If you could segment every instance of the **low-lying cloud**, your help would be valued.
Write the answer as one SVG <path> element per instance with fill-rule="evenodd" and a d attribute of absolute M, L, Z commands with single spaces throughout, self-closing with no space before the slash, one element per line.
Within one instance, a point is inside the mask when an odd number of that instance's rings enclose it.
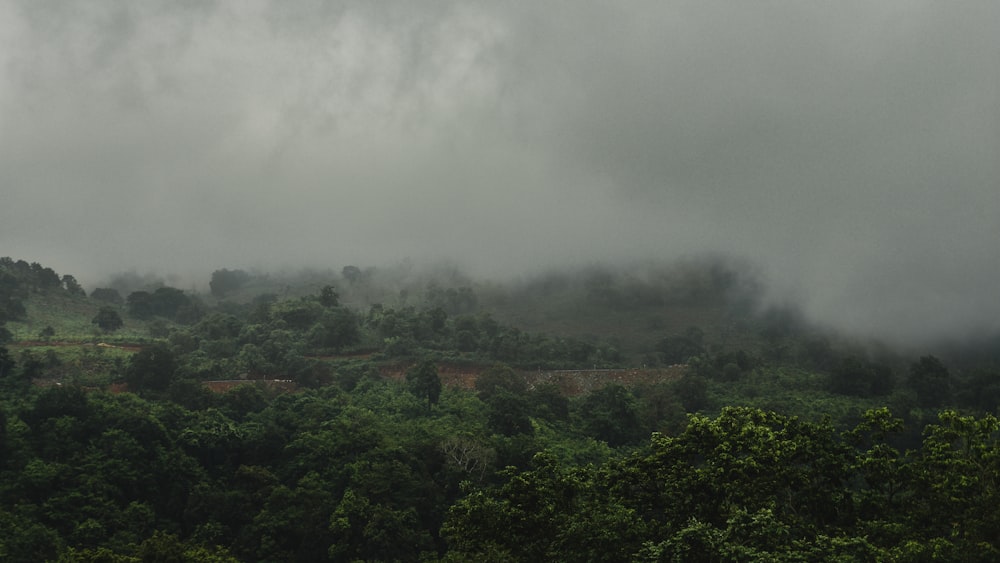
<path fill-rule="evenodd" d="M 990 3 L 947 5 L 934 2 L 759 3 L 699 2 L 660 3 L 288 2 L 114 2 L 87 4 L 25 1 L 0 5 L 0 254 L 34 260 L 89 281 L 126 268 L 207 276 L 215 268 L 389 263 L 403 259 L 455 261 L 484 276 L 597 261 L 668 260 L 707 252 L 746 257 L 759 265 L 775 295 L 795 295 L 811 318 L 896 341 L 998 330 L 1000 171 L 1000 7 Z"/>

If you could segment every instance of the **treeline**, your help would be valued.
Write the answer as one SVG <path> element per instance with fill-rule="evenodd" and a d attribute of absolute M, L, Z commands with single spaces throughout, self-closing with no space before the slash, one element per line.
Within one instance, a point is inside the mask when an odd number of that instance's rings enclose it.
<path fill-rule="evenodd" d="M 406 362 L 425 357 L 466 365 L 489 364 L 499 361 L 523 369 L 617 367 L 624 361 L 615 348 L 572 339 L 533 334 L 500 324 L 487 313 L 452 316 L 441 307 L 386 307 L 375 304 L 364 314 L 342 304 L 333 286 L 325 286 L 317 295 L 280 300 L 273 294 L 261 295 L 245 305 L 225 302 L 210 309 L 176 288 L 162 287 L 151 292 L 137 291 L 130 294 L 122 306 L 103 304 L 92 322 L 105 332 L 121 330 L 123 317 L 143 321 L 149 332 L 141 337 L 144 346 L 164 349 L 162 356 L 170 355 L 178 367 L 171 379 L 291 379 L 305 387 L 319 387 L 330 383 L 334 375 L 328 357 L 360 355 L 377 362 Z M 122 378 L 123 372 L 108 374 L 111 379 Z M 23 377 L 25 385 L 40 374 Z"/>
<path fill-rule="evenodd" d="M 115 394 L 68 385 L 29 390 L 4 400 L 0 422 L 0 556 L 12 561 L 133 561 L 159 549 L 184 555 L 175 560 L 306 561 L 343 560 L 435 560 L 449 551 L 440 529 L 451 505 L 472 487 L 500 482 L 497 471 L 507 466 L 527 466 L 538 451 L 551 450 L 570 463 L 604 462 L 613 451 L 595 436 L 623 422 L 610 415 L 627 395 L 620 392 L 571 401 L 550 387 L 529 390 L 518 373 L 501 365 L 484 373 L 473 392 L 442 388 L 434 362 L 418 362 L 403 381 L 386 380 L 368 368 L 318 390 L 276 395 L 270 388 L 249 383 L 222 395 L 172 382 L 164 394 L 160 377 L 176 368 L 160 348 L 149 348 L 132 357 L 127 376 L 147 379 L 145 395 Z M 636 428 L 629 428 L 627 441 L 642 440 Z"/>
<path fill-rule="evenodd" d="M 55 290 L 63 291 L 71 295 L 84 296 L 85 292 L 72 275 L 59 275 L 55 271 L 36 262 L 29 263 L 23 260 L 15 260 L 9 257 L 0 257 L 0 327 L 4 322 L 24 320 L 27 314 L 23 302 L 33 293 Z"/>
<path fill-rule="evenodd" d="M 323 386 L 332 382 L 333 372 L 327 357 L 361 355 L 373 362 L 405 362 L 427 357 L 442 361 L 472 365 L 502 362 L 522 369 L 542 369 L 554 367 L 610 367 L 620 365 L 623 359 L 613 347 L 528 333 L 499 323 L 486 313 L 452 316 L 440 307 L 429 308 L 372 306 L 365 314 L 340 304 L 337 292 L 328 285 L 317 295 L 281 300 L 272 295 L 263 295 L 246 305 L 229 305 L 203 315 L 199 321 L 187 327 L 175 326 L 161 333 L 180 363 L 179 378 L 209 379 L 262 378 L 291 379 L 307 387 Z"/>
<path fill-rule="evenodd" d="M 340 386 L 279 396 L 249 383 L 223 395 L 203 394 L 198 405 L 62 386 L 46 388 L 20 400 L 5 400 L 0 423 L 0 558 L 11 561 L 422 561 L 716 561 L 749 560 L 992 561 L 1000 557 L 996 505 L 1000 480 L 1000 427 L 995 416 L 967 417 L 945 410 L 914 449 L 901 451 L 897 439 L 903 424 L 886 409 L 870 410 L 856 427 L 842 432 L 826 421 L 813 422 L 752 408 L 726 408 L 716 417 L 692 415 L 675 434 L 631 435 L 617 450 L 595 436 L 595 429 L 619 421 L 612 413 L 615 391 L 571 400 L 547 391 L 523 389 L 509 371 L 499 367 L 472 392 L 446 388 L 430 395 L 418 365 L 404 383 L 363 374 L 349 391 Z"/>
<path fill-rule="evenodd" d="M 756 409 L 727 408 L 716 418 L 694 416 L 677 436 L 654 435 L 648 444 L 601 467 L 567 464 L 546 453 L 537 454 L 528 468 L 506 469 L 503 484 L 472 491 L 453 505 L 442 529 L 452 560 L 511 561 L 995 561 L 1000 555 L 1000 517 L 995 509 L 1000 483 L 1000 424 L 994 416 L 963 417 L 950 410 L 942 413 L 939 422 L 927 427 L 919 448 L 902 454 L 893 444 L 893 434 L 902 428 L 886 408 L 868 412 L 856 428 L 840 434 L 828 423 L 813 423 Z"/>
<path fill-rule="evenodd" d="M 328 282 L 315 292 L 299 297 L 280 297 L 275 293 L 264 293 L 235 302 L 224 298 L 257 278 L 242 270 L 219 269 L 213 272 L 210 284 L 215 302 L 167 285 L 134 289 L 123 296 L 116 287 L 97 287 L 87 296 L 71 276 L 59 276 L 49 268 L 7 258 L 0 262 L 0 288 L 10 289 L 0 295 L 6 305 L 0 320 L 24 321 L 26 313 L 22 302 L 32 292 L 61 291 L 99 307 L 91 321 L 95 336 L 105 337 L 124 328 L 130 319 L 133 327 L 145 327 L 145 334 L 130 333 L 133 341 L 165 340 L 179 360 L 179 377 L 201 379 L 252 377 L 291 378 L 308 387 L 329 383 L 328 367 L 310 358 L 340 354 L 377 354 L 377 359 L 410 360 L 428 355 L 444 360 L 473 364 L 500 361 L 525 369 L 621 366 L 625 358 L 611 345 L 530 333 L 497 322 L 491 315 L 478 309 L 477 295 L 470 286 L 446 287 L 431 279 L 419 294 L 402 289 L 395 306 L 380 303 L 363 308 L 341 302 L 341 290 Z M 368 291 L 375 270 L 348 266 L 341 272 L 339 279 L 351 296 Z M 53 327 L 45 327 L 37 336 L 46 341 L 57 334 Z M 162 280 L 131 278 L 132 283 L 162 284 Z M 3 332 L 5 342 L 11 334 Z"/>
<path fill-rule="evenodd" d="M 912 359 L 844 345 L 803 327 L 784 311 L 745 321 L 756 333 L 724 343 L 696 327 L 661 336 L 642 359 L 652 366 L 684 365 L 682 377 L 632 386 L 606 385 L 580 397 L 567 397 L 555 385 L 527 385 L 525 371 L 630 366 L 615 346 L 527 332 L 495 320 L 471 286 L 428 283 L 420 294 L 400 293 L 392 304 L 348 305 L 340 294 L 362 295 L 374 271 L 345 267 L 336 286 L 326 277 L 305 295 L 280 297 L 274 292 L 228 301 L 256 279 L 243 271 L 217 270 L 210 298 L 166 286 L 135 288 L 124 296 L 109 285 L 86 296 L 46 267 L 0 259 L 4 304 L 54 292 L 101 311 L 93 322 L 104 332 L 123 330 L 110 314 L 128 319 L 140 350 L 112 356 L 96 345 L 63 357 L 50 348 L 41 356 L 26 346 L 15 359 L 0 342 L 0 557 L 12 561 L 696 561 L 765 560 L 992 561 L 1000 558 L 1000 523 L 992 510 L 1000 481 L 1000 428 L 994 414 L 1000 401 L 1000 372 L 986 363 L 957 370 L 931 354 Z M 443 387 L 438 369 L 447 364 L 481 369 L 473 391 Z M 603 285 L 585 277 L 588 299 L 609 303 L 634 300 L 618 281 Z M 720 271 L 678 286 L 722 291 L 736 283 Z M 247 380 L 224 395 L 208 391 L 204 380 Z M 293 380 L 301 391 L 283 394 L 263 380 Z M 124 394 L 101 390 L 111 382 L 126 384 Z M 96 365 L 105 378 L 79 378 Z M 382 374 L 404 369 L 400 381 Z"/>
<path fill-rule="evenodd" d="M 430 281 L 419 294 L 403 293 L 394 305 L 375 304 L 362 309 L 344 302 L 341 288 L 328 283 L 301 297 L 281 298 L 273 292 L 238 301 L 219 300 L 214 302 L 170 286 L 134 290 L 123 297 L 112 287 L 93 289 L 88 301 L 101 306 L 91 322 L 105 334 L 123 329 L 123 318 L 131 321 L 130 338 L 149 348 L 152 344 L 175 366 L 158 392 L 176 381 L 190 385 L 209 379 L 290 379 L 305 387 L 322 387 L 340 378 L 336 359 L 349 356 L 376 365 L 411 363 L 425 358 L 445 363 L 473 366 L 501 362 L 521 370 L 580 369 L 687 365 L 688 376 L 670 391 L 687 411 L 717 412 L 723 405 L 749 402 L 784 411 L 793 401 L 779 401 L 783 386 L 801 396 L 810 391 L 857 401 L 853 414 L 839 417 L 837 423 L 853 423 L 865 408 L 889 404 L 914 427 L 925 425 L 936 410 L 950 406 L 978 413 L 993 412 L 1000 400 L 1000 373 L 991 362 L 950 369 L 943 360 L 927 354 L 918 360 L 838 344 L 832 337 L 813 331 L 790 311 L 773 310 L 761 317 L 732 318 L 741 334 L 722 339 L 697 327 L 660 337 L 640 358 L 628 357 L 613 344 L 527 332 L 500 322 L 490 312 L 479 309 L 480 298 L 470 286 L 449 287 Z M 71 276 L 61 276 L 39 264 L 0 258 L 1 299 L 13 313 L 0 316 L 0 331 L 4 320 L 17 320 L 25 311 L 20 301 L 35 292 L 55 291 L 88 300 Z M 46 350 L 44 360 L 23 349 L 19 367 L 6 349 L 0 349 L 0 367 L 8 380 L 19 379 L 22 386 L 47 375 L 64 379 L 68 368 L 54 350 Z M 693 268 L 661 275 L 660 284 L 693 296 L 701 290 L 720 293 L 741 285 L 730 271 L 716 266 L 697 276 Z M 217 269 L 210 282 L 216 297 L 230 294 L 259 278 L 242 270 Z M 340 284 L 352 297 L 369 290 L 377 271 L 348 266 L 339 275 Z M 626 288 L 628 276 L 611 277 L 608 271 L 593 269 L 574 284 L 592 287 Z M 125 365 L 106 363 L 105 383 L 126 380 Z M 546 287 L 530 291 L 554 298 L 560 278 L 536 279 Z M 656 402 L 657 389 L 636 389 L 640 399 Z M 96 360 L 89 357 L 69 358 L 75 366 Z M 655 287 L 652 280 L 630 282 L 636 287 Z M 142 380 L 132 379 L 133 391 L 144 392 Z M 38 335 L 47 338 L 56 332 L 47 326 Z M 3 329 L 0 340 L 9 340 L 10 333 Z M 88 385 L 101 383 L 90 377 Z"/>

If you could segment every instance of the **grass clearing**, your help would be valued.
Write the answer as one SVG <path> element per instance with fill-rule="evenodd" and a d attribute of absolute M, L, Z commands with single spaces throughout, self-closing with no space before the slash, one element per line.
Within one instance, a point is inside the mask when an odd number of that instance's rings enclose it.
<path fill-rule="evenodd" d="M 149 333 L 146 322 L 130 318 L 123 307 L 115 307 L 124 321 L 123 328 L 112 333 L 105 333 L 91 322 L 100 308 L 106 304 L 79 297 L 58 293 L 50 293 L 44 295 L 32 294 L 24 303 L 27 314 L 26 321 L 8 321 L 6 327 L 13 335 L 14 342 L 35 342 L 39 341 L 64 342 L 116 343 L 143 342 L 149 340 Z M 47 339 L 40 334 L 47 327 L 54 329 L 54 335 Z"/>
<path fill-rule="evenodd" d="M 56 342 L 47 344 L 35 342 L 28 343 L 14 343 L 8 347 L 17 361 L 23 363 L 30 358 L 43 363 L 45 374 L 45 381 L 76 384 L 86 386 L 105 386 L 121 376 L 130 357 L 134 354 L 136 349 L 101 344 Z"/>

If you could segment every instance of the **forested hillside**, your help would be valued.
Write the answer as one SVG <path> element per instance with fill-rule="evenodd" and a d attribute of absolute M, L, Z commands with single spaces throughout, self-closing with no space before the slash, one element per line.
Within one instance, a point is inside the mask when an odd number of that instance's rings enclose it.
<path fill-rule="evenodd" d="M 954 346 L 914 353 L 849 338 L 808 324 L 792 310 L 763 307 L 750 280 L 718 261 L 623 271 L 596 267 L 503 283 L 477 281 L 459 273 L 351 267 L 276 275 L 226 268 L 213 272 L 205 293 L 173 287 L 154 277 L 117 276 L 87 291 L 74 278 L 33 262 L 1 258 L 0 274 L 0 560 L 21 561 L 693 561 L 769 560 L 990 561 L 1000 558 L 996 501 L 1000 479 L 1000 377 L 992 345 Z"/>

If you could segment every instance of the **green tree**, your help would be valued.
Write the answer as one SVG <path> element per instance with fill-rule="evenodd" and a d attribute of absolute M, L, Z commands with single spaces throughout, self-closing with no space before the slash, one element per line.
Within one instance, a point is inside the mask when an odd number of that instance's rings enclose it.
<path fill-rule="evenodd" d="M 920 406 L 926 408 L 938 407 L 947 404 L 951 396 L 951 377 L 948 370 L 939 359 L 933 356 L 923 356 L 917 362 L 911 365 L 908 383 L 917 395 L 917 400 Z"/>
<path fill-rule="evenodd" d="M 16 365 L 15 361 L 10 354 L 7 348 L 3 346 L 0 346 L 0 382 L 5 382 L 10 375 L 14 372 Z"/>
<path fill-rule="evenodd" d="M 143 349 L 131 357 L 125 375 L 125 380 L 131 391 L 165 391 L 173 380 L 174 375 L 178 367 L 178 361 L 173 351 L 167 345 L 160 343 L 155 343 Z"/>
<path fill-rule="evenodd" d="M 158 288 L 151 293 L 146 291 L 137 291 L 130 294 L 126 300 L 129 316 L 140 319 L 148 319 L 154 316 L 159 316 L 188 324 L 197 320 L 200 316 L 200 309 L 197 303 L 185 294 L 182 290 L 167 286 Z"/>
<path fill-rule="evenodd" d="M 655 546 L 665 560 L 686 560 L 696 557 L 711 561 L 746 560 L 829 560 L 829 553 L 848 552 L 863 560 L 877 559 L 849 536 L 844 537 L 853 521 L 854 511 L 849 487 L 854 456 L 828 423 L 810 423 L 758 409 L 727 407 L 715 420 L 701 415 L 692 416 L 686 429 L 677 436 L 654 435 L 649 446 L 609 468 L 605 485 L 641 518 L 653 535 L 647 539 L 644 560 L 656 560 L 647 549 Z M 839 547 L 822 547 L 823 556 L 793 555 L 804 546 L 819 546 L 821 537 L 836 538 Z"/>
<path fill-rule="evenodd" d="M 0 293 L 0 320 L 19 321 L 27 320 L 27 311 L 23 303 L 19 298 L 12 296 L 4 296 Z"/>
<path fill-rule="evenodd" d="M 106 306 L 102 306 L 99 310 L 96 316 L 92 319 L 91 323 L 96 325 L 102 330 L 107 333 L 118 330 L 123 327 L 124 323 L 121 317 L 117 311 L 111 307 Z"/>
<path fill-rule="evenodd" d="M 334 287 L 330 285 L 326 285 L 321 290 L 319 298 L 320 304 L 327 308 L 337 307 L 339 304 L 339 296 Z"/>
<path fill-rule="evenodd" d="M 434 333 L 438 333 L 444 330 L 448 316 L 446 311 L 438 306 L 424 313 L 429 322 L 429 326 Z"/>
<path fill-rule="evenodd" d="M 193 327 L 192 331 L 195 335 L 207 340 L 215 340 L 232 339 L 238 337 L 243 327 L 243 323 L 234 315 L 216 312 L 205 316 Z"/>
<path fill-rule="evenodd" d="M 47 342 L 56 335 L 55 330 L 52 326 L 48 325 L 40 331 L 38 335 L 40 339 Z"/>
<path fill-rule="evenodd" d="M 894 384 L 891 368 L 885 365 L 872 362 L 854 355 L 840 359 L 831 370 L 829 384 L 829 390 L 836 394 L 859 397 L 878 396 L 886 395 L 892 391 Z"/>
<path fill-rule="evenodd" d="M 123 305 L 125 302 L 118 291 L 118 290 L 111 288 L 96 288 L 91 292 L 90 297 L 95 300 L 102 301 L 115 305 Z"/>
<path fill-rule="evenodd" d="M 311 327 L 307 336 L 307 342 L 311 347 L 318 348 L 338 350 L 356 343 L 360 340 L 359 322 L 354 312 L 344 307 L 337 307 L 326 310 L 322 313 L 318 322 Z"/>
<path fill-rule="evenodd" d="M 638 408 L 634 396 L 621 385 L 613 384 L 592 392 L 583 398 L 578 408 L 582 428 L 587 435 L 604 441 L 612 447 L 636 443 L 646 434 L 641 424 Z"/>
<path fill-rule="evenodd" d="M 963 383 L 961 390 L 956 399 L 960 399 L 961 404 L 973 407 L 981 412 L 995 412 L 1000 404 L 1000 371 L 995 367 L 979 367 L 971 372 Z"/>
<path fill-rule="evenodd" d="M 541 453 L 533 457 L 530 470 L 519 472 L 510 467 L 502 474 L 506 481 L 498 489 L 472 491 L 452 505 L 442 529 L 442 534 L 448 541 L 450 549 L 448 561 L 578 561 L 613 562 L 634 560 L 632 555 L 640 549 L 645 527 L 633 511 L 606 494 L 607 488 L 597 479 L 592 467 L 563 468 L 551 454 Z"/>
<path fill-rule="evenodd" d="M 569 400 L 555 384 L 549 383 L 544 383 L 535 386 L 528 397 L 531 404 L 534 415 L 553 421 L 566 421 L 569 417 Z"/>
<path fill-rule="evenodd" d="M 170 336 L 170 327 L 161 319 L 157 319 L 150 321 L 145 330 L 149 331 L 149 335 L 154 338 L 166 338 Z"/>
<path fill-rule="evenodd" d="M 505 390 L 500 390 L 489 397 L 487 402 L 488 410 L 488 426 L 494 432 L 507 436 L 512 436 L 520 434 L 533 434 L 533 427 L 529 416 L 530 406 L 526 396 L 515 394 Z"/>
<path fill-rule="evenodd" d="M 221 269 L 213 272 L 211 276 L 210 287 L 210 291 L 212 295 L 220 298 L 231 292 L 238 290 L 250 280 L 251 276 L 245 271 L 238 269 L 235 270 Z"/>
<path fill-rule="evenodd" d="M 837 394 L 863 397 L 869 395 L 873 372 L 864 360 L 856 356 L 850 356 L 840 360 L 830 373 L 830 391 Z"/>
<path fill-rule="evenodd" d="M 479 344 L 477 336 L 473 331 L 465 330 L 458 330 L 455 334 L 455 348 L 462 352 L 472 352 L 476 350 Z"/>
<path fill-rule="evenodd" d="M 1000 513 L 995 509 L 1000 500 L 1000 420 L 991 414 L 982 417 L 962 416 L 951 409 L 940 413 L 938 424 L 928 426 L 918 458 L 914 464 L 914 496 L 904 509 L 911 518 L 911 526 L 920 534 L 912 533 L 917 540 L 938 539 L 951 551 L 950 559 L 965 561 L 996 561 L 1000 556 Z"/>
<path fill-rule="evenodd" d="M 152 294 L 146 291 L 136 291 L 129 294 L 126 300 L 128 314 L 133 318 L 142 319 L 149 319 L 155 315 L 155 307 L 154 309 Z"/>
<path fill-rule="evenodd" d="M 903 430 L 903 420 L 893 416 L 887 407 L 865 412 L 861 422 L 852 430 L 845 434 L 846 441 L 857 450 L 851 469 L 861 485 L 855 489 L 855 500 L 857 515 L 860 523 L 859 528 L 866 530 L 870 539 L 880 544 L 890 545 L 899 541 L 903 527 L 899 525 L 900 516 L 907 514 L 910 509 L 907 505 L 913 493 L 911 474 L 903 456 L 889 441 L 899 436 Z"/>
<path fill-rule="evenodd" d="M 442 389 L 442 385 L 435 362 L 429 360 L 425 360 L 408 370 L 406 376 L 406 382 L 411 392 L 418 397 L 427 400 L 428 411 L 438 402 Z"/>
<path fill-rule="evenodd" d="M 348 487 L 330 518 L 330 529 L 335 539 L 327 552 L 333 561 L 418 561 L 422 552 L 429 554 L 433 553 L 433 543 L 429 533 L 420 525 L 418 512 L 412 507 L 395 507 L 390 504 L 371 499 Z"/>
<path fill-rule="evenodd" d="M 529 416 L 531 410 L 527 392 L 527 384 L 523 375 L 504 364 L 496 364 L 479 375 L 476 379 L 475 386 L 478 396 L 488 407 L 488 423 L 491 431 L 507 436 L 519 434 L 531 434 L 533 430 Z"/>
<path fill-rule="evenodd" d="M 708 383 L 704 377 L 697 374 L 692 371 L 685 374 L 674 386 L 674 390 L 686 412 L 696 412 L 706 407 L 708 403 Z"/>
<path fill-rule="evenodd" d="M 77 281 L 74 276 L 66 274 L 68 275 L 63 275 L 61 281 L 64 288 L 69 294 L 77 296 L 85 297 L 86 293 Z"/>
<path fill-rule="evenodd" d="M 29 349 L 25 349 L 20 353 L 19 362 L 21 369 L 21 379 L 24 381 L 30 381 L 43 375 L 44 363 L 36 354 Z"/>
<path fill-rule="evenodd" d="M 48 267 L 44 267 L 38 263 L 35 262 L 30 264 L 34 284 L 37 290 L 46 290 L 62 286 L 62 281 L 57 273 Z"/>
<path fill-rule="evenodd" d="M 704 352 L 704 332 L 696 327 L 690 327 L 684 333 L 665 337 L 657 344 L 656 349 L 660 356 L 661 362 L 668 365 L 687 363 L 690 358 L 700 355 Z"/>
<path fill-rule="evenodd" d="M 504 391 L 517 395 L 523 395 L 527 393 L 527 383 L 524 376 L 505 364 L 497 364 L 484 371 L 476 378 L 475 388 L 480 399 L 487 402 L 492 396 Z"/>
<path fill-rule="evenodd" d="M 302 299 L 304 300 L 286 301 L 271 307 L 271 311 L 273 319 L 279 319 L 285 323 L 289 329 L 296 330 L 308 330 L 321 319 L 325 309 L 315 301 Z"/>
<path fill-rule="evenodd" d="M 188 306 L 193 305 L 191 300 L 182 290 L 171 287 L 159 287 L 151 294 L 151 304 L 154 314 L 160 316 L 171 319 L 175 319 L 179 311 Z"/>
<path fill-rule="evenodd" d="M 138 546 L 137 553 L 142 563 L 181 563 L 191 561 L 195 561 L 207 563 L 238 563 L 237 559 L 233 557 L 224 549 L 217 547 L 211 549 L 181 541 L 176 535 L 156 530 L 152 536 L 144 541 Z"/>
<path fill-rule="evenodd" d="M 62 544 L 62 540 L 56 531 L 32 518 L 28 518 L 21 514 L 10 512 L 5 506 L 0 512 L 0 558 L 7 561 L 46 561 L 53 560 Z"/>
<path fill-rule="evenodd" d="M 358 267 L 351 265 L 347 265 L 342 270 L 342 276 L 352 285 L 356 284 L 360 280 L 362 276 L 362 271 Z"/>

